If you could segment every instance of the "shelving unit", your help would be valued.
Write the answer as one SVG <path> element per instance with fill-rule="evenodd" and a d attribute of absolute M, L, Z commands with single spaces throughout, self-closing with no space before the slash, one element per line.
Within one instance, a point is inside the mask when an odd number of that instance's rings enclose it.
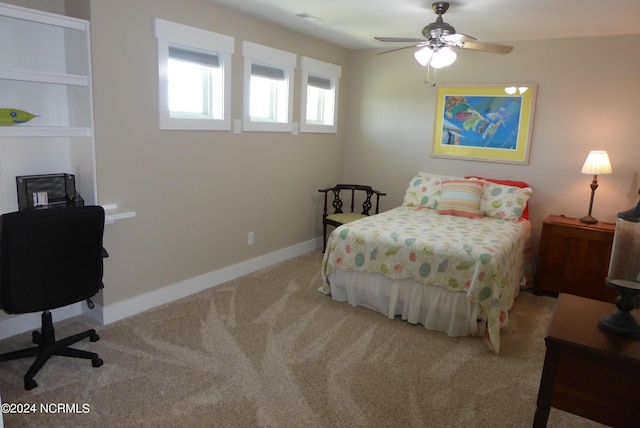
<path fill-rule="evenodd" d="M 0 126 L 0 214 L 18 210 L 15 176 L 66 172 L 76 175 L 76 188 L 87 205 L 99 205 L 97 191 L 90 41 L 90 29 L 88 21 L 0 3 L 0 65 L 0 107 L 24 110 L 38 116 L 26 123 L 10 126 Z M 0 310 L 0 320 L 4 337 L 37 328 L 39 317 L 30 315 L 8 315 Z M 112 204 L 102 204 L 105 209 L 107 224 L 137 215 L 134 211 Z M 56 316 L 61 319 L 82 313 L 81 305 L 77 304 L 56 310 Z"/>
<path fill-rule="evenodd" d="M 0 40 L 5 40 L 0 45 L 0 108 L 12 108 L 26 111 L 38 116 L 28 122 L 11 126 L 0 126 L 0 213 L 18 210 L 15 176 L 66 172 L 76 175 L 76 188 L 87 204 L 98 204 L 97 192 L 90 42 L 90 23 L 84 20 L 0 3 Z M 134 211 L 123 212 L 108 205 L 120 213 L 115 217 L 124 218 L 136 216 Z"/>

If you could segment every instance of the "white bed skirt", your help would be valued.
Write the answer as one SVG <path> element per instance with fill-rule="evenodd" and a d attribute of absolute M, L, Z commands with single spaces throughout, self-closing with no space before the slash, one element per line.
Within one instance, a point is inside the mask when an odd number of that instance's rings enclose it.
<path fill-rule="evenodd" d="M 399 315 L 407 322 L 415 324 L 420 323 L 427 329 L 443 332 L 452 337 L 480 335 L 484 333 L 484 323 L 479 323 L 480 307 L 477 303 L 470 302 L 464 292 L 454 292 L 441 287 L 428 286 L 409 279 L 399 280 L 392 280 L 380 274 L 365 274 L 360 272 L 336 270 L 329 274 L 328 279 L 331 286 L 331 297 L 337 301 L 346 301 L 353 306 L 363 306 L 383 314 L 392 319 Z"/>

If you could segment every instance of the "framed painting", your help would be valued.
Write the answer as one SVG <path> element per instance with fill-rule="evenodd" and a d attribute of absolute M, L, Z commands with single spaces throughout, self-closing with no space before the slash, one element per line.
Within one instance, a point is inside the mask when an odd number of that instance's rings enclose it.
<path fill-rule="evenodd" d="M 531 133 L 537 89 L 535 84 L 471 86 L 442 86 L 438 87 L 432 156 L 460 159 L 519 164 L 528 164 Z"/>

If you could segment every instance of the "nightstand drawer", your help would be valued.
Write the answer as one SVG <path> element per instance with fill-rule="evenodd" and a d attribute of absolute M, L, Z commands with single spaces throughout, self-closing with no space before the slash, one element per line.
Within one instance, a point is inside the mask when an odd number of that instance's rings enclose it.
<path fill-rule="evenodd" d="M 537 263 L 536 279 L 534 289 L 534 294 L 541 294 L 546 291 L 556 293 L 564 292 L 609 302 L 615 301 L 616 293 L 605 285 L 605 279 L 607 275 L 615 225 L 607 223 L 598 223 L 594 225 L 583 224 L 577 219 L 560 216 L 548 216 L 543 225 Z"/>

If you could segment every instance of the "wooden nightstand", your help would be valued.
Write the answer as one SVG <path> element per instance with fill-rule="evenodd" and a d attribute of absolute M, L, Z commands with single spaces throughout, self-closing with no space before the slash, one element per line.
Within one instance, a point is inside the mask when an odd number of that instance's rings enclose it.
<path fill-rule="evenodd" d="M 607 275 L 615 227 L 615 224 L 601 222 L 591 225 L 581 223 L 578 219 L 552 215 L 546 218 L 543 224 L 539 249 L 535 282 L 533 293 L 540 296 L 544 292 L 567 293 L 609 302 L 615 302 L 617 294 L 605 285 L 605 279 Z"/>
<path fill-rule="evenodd" d="M 627 338 L 601 330 L 598 326 L 599 319 L 615 310 L 615 305 L 593 300 L 561 293 L 546 338 L 546 352 L 537 401 L 537 408 L 533 424 L 534 428 L 545 427 L 551 406 L 614 427 L 637 427 L 640 419 L 640 407 L 637 400 L 640 395 L 640 340 Z M 634 309 L 631 314 L 640 321 L 640 312 Z"/>

